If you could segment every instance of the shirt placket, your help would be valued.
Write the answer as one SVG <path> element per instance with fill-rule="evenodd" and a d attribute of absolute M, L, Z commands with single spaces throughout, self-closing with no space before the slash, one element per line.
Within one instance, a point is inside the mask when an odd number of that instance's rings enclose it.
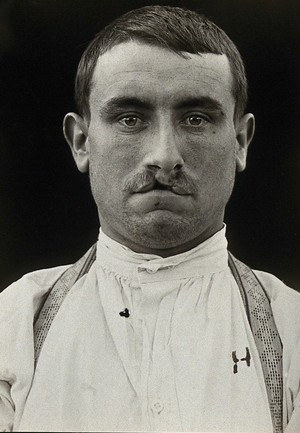
<path fill-rule="evenodd" d="M 118 286 L 113 286 L 109 289 L 101 287 L 99 291 L 108 327 L 115 344 L 118 353 L 123 364 L 124 368 L 129 380 L 129 382 L 139 398 L 140 394 L 140 389 L 138 377 L 136 369 L 136 363 L 132 358 L 132 352 L 130 349 L 130 344 L 128 338 L 128 327 L 127 318 L 120 316 L 120 310 L 124 310 L 124 301 Z"/>
<path fill-rule="evenodd" d="M 168 431 L 173 430 L 182 431 L 182 426 L 180 414 L 180 408 L 178 403 L 174 369 L 174 365 L 170 341 L 172 337 L 171 333 L 173 317 L 174 307 L 177 294 L 176 288 L 164 298 L 161 303 L 158 315 L 154 339 L 152 369 L 150 376 L 149 396 L 148 397 L 150 410 L 155 429 Z"/>
<path fill-rule="evenodd" d="M 161 284 L 167 285 L 172 284 L 172 290 L 162 298 L 156 307 L 158 309 L 155 330 L 153 336 L 153 341 L 150 341 L 147 323 L 147 314 L 144 315 L 144 328 L 143 338 L 144 344 L 141 380 L 144 398 L 144 408 L 143 412 L 147 411 L 147 417 L 152 430 L 157 431 L 182 429 L 175 382 L 171 348 L 170 347 L 171 329 L 174 307 L 177 295 L 177 291 L 173 281 L 160 281 L 157 273 L 152 271 L 145 275 L 141 282 L 142 288 L 144 293 L 159 291 Z M 149 307 L 149 298 L 145 301 Z"/>

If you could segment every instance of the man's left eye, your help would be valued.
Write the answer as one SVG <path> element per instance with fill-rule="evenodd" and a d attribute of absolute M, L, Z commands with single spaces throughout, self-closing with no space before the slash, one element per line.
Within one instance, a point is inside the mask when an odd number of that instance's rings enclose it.
<path fill-rule="evenodd" d="M 138 117 L 134 116 L 127 116 L 120 119 L 119 118 L 119 123 L 127 127 L 132 127 L 137 126 L 139 120 Z"/>
<path fill-rule="evenodd" d="M 203 126 L 209 121 L 202 116 L 194 114 L 194 115 L 187 116 L 184 120 L 184 123 L 189 126 Z"/>

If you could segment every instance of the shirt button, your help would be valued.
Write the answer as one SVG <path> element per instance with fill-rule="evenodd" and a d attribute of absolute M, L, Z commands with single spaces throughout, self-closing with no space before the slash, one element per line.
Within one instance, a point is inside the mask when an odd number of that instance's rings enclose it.
<path fill-rule="evenodd" d="M 148 269 L 147 267 L 146 271 L 151 274 L 157 272 L 157 269 Z"/>
<path fill-rule="evenodd" d="M 160 399 L 156 399 L 152 401 L 151 407 L 153 411 L 154 412 L 158 414 L 159 414 L 163 411 L 164 407 L 163 403 Z"/>

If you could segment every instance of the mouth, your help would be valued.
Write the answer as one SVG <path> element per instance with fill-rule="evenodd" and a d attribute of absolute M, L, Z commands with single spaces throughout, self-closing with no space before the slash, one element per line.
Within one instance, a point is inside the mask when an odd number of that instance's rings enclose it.
<path fill-rule="evenodd" d="M 152 191 L 163 192 L 165 191 L 173 193 L 177 195 L 190 195 L 185 189 L 177 185 L 170 185 L 164 184 L 160 182 L 155 179 L 152 183 L 148 184 L 141 188 L 137 191 L 135 192 L 142 193 L 146 193 Z"/>
<path fill-rule="evenodd" d="M 156 190 L 165 190 L 172 191 L 172 186 L 170 185 L 166 185 L 162 184 L 157 181 L 156 181 L 153 188 L 151 189 Z"/>

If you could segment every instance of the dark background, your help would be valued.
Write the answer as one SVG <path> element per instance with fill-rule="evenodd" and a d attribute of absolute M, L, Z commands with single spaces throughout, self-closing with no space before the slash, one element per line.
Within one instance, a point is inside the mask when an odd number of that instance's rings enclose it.
<path fill-rule="evenodd" d="M 65 113 L 74 109 L 73 96 L 73 84 L 77 63 L 86 44 L 98 30 L 115 17 L 128 10 L 152 3 L 145 1 L 48 0 L 6 1 L 0 1 L 0 87 L 1 91 L 0 142 L 0 289 L 30 270 L 74 262 L 97 239 L 98 223 L 96 209 L 90 194 L 88 178 L 77 171 L 62 134 L 62 119 Z M 248 109 L 256 115 L 257 123 L 256 135 L 250 150 L 247 171 L 238 176 L 236 188 L 227 210 L 226 218 L 230 248 L 233 253 L 253 267 L 273 273 L 293 287 L 300 289 L 300 116 L 300 23 L 299 1 L 283 0 L 198 0 L 194 1 L 155 1 L 154 4 L 166 4 L 199 9 L 223 28 L 236 43 L 245 60 L 250 84 L 250 99 Z"/>

